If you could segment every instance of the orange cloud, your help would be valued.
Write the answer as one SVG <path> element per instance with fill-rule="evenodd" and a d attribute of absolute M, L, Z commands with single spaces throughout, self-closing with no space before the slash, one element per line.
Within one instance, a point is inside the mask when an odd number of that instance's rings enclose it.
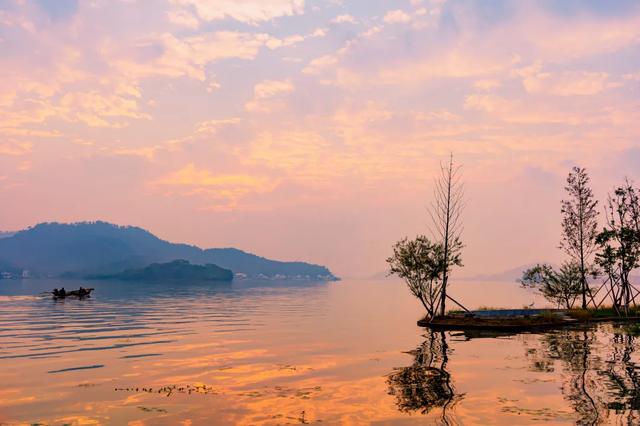
<path fill-rule="evenodd" d="M 7 141 L 9 142 L 0 142 L 0 155 L 13 156 L 22 156 L 31 153 L 33 148 L 33 144 L 29 142 Z"/>
<path fill-rule="evenodd" d="M 621 83 L 611 81 L 610 74 L 603 72 L 571 71 L 558 72 L 554 73 L 547 71 L 543 71 L 541 62 L 536 62 L 535 64 L 527 67 L 515 70 L 514 74 L 522 78 L 523 85 L 529 93 L 538 94 L 543 93 L 561 96 L 584 96 L 597 94 L 611 88 L 619 87 Z"/>
<path fill-rule="evenodd" d="M 396 24 L 399 23 L 406 23 L 411 21 L 411 16 L 404 11 L 397 9 L 399 10 L 388 11 L 384 16 L 383 21 L 386 23 Z"/>
<path fill-rule="evenodd" d="M 255 85 L 254 90 L 254 98 L 245 104 L 245 109 L 250 112 L 269 112 L 283 107 L 282 97 L 294 91 L 294 87 L 290 80 L 284 80 L 280 81 L 276 80 L 266 80 Z"/>
<path fill-rule="evenodd" d="M 304 10 L 304 0 L 271 0 L 267 2 L 256 0 L 219 0 L 213 3 L 205 0 L 172 0 L 172 3 L 186 8 L 193 7 L 198 17 L 204 21 L 211 21 L 220 20 L 228 18 L 242 22 L 252 24 L 256 24 L 263 21 L 268 21 L 278 17 L 302 14 Z"/>
<path fill-rule="evenodd" d="M 273 191 L 277 185 L 278 181 L 264 176 L 233 174 L 214 174 L 205 169 L 199 169 L 193 163 L 188 165 L 153 182 L 153 186 L 164 187 L 168 189 L 167 195 L 203 195 L 214 203 L 207 208 L 223 210 L 228 210 L 236 207 L 240 199 L 252 193 L 261 193 Z"/>

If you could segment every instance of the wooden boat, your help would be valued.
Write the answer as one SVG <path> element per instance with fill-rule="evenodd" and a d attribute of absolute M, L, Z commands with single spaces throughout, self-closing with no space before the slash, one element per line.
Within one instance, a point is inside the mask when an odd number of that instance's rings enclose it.
<path fill-rule="evenodd" d="M 73 297 L 80 298 L 90 297 L 91 292 L 95 289 L 93 288 L 83 288 L 76 290 L 66 291 L 64 296 L 60 295 L 59 293 L 57 294 L 53 293 L 53 298 L 56 299 L 61 299 L 69 297 Z"/>

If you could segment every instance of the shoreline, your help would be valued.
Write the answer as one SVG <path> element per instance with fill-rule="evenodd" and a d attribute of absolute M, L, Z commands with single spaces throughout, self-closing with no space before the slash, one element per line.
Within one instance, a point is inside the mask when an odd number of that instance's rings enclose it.
<path fill-rule="evenodd" d="M 563 310 L 535 310 L 530 314 L 523 314 L 521 310 L 506 310 L 478 311 L 465 314 L 451 314 L 431 319 L 423 318 L 417 321 L 417 325 L 435 330 L 472 330 L 517 331 L 533 331 L 558 329 L 574 325 L 605 322 L 627 322 L 640 323 L 640 317 L 636 311 L 630 316 L 606 315 L 598 315 L 599 312 L 608 312 L 608 310 L 588 311 L 577 310 L 573 311 Z"/>

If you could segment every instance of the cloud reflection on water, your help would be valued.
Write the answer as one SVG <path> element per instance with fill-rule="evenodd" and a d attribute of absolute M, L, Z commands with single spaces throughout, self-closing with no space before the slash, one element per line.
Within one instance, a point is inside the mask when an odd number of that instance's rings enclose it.
<path fill-rule="evenodd" d="M 637 418 L 636 339 L 620 329 L 605 324 L 597 328 L 553 333 L 493 336 L 458 333 L 430 333 L 414 325 L 421 309 L 396 282 L 343 282 L 318 286 L 220 289 L 184 286 L 174 298 L 161 296 L 172 289 L 154 290 L 142 286 L 122 294 L 116 286 L 99 287 L 91 304 L 78 303 L 53 304 L 50 300 L 17 298 L 8 301 L 0 312 L 0 366 L 4 389 L 0 391 L 0 422 L 29 422 L 87 424 L 256 424 L 269 425 L 320 421 L 324 424 L 426 424 L 444 422 L 450 424 L 535 424 L 543 421 L 555 424 L 589 423 L 593 418 L 586 398 L 580 396 L 582 372 L 587 371 L 584 383 L 599 412 L 599 422 Z M 367 303 L 357 303 L 358 295 L 367 292 Z M 99 364 L 101 368 L 77 370 Z M 28 286 L 23 293 L 39 290 Z"/>

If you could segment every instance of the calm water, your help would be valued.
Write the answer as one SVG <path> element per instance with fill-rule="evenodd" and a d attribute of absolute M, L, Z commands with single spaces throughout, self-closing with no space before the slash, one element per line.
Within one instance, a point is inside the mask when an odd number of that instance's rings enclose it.
<path fill-rule="evenodd" d="M 482 336 L 459 333 L 431 333 L 415 325 L 422 311 L 400 282 L 347 281 L 312 285 L 254 286 L 250 284 L 174 286 L 95 282 L 93 299 L 56 301 L 33 295 L 60 283 L 33 280 L 21 282 L 0 280 L 0 424 L 185 424 L 370 424 L 640 424 L 638 342 L 622 328 L 610 325 L 542 334 Z M 541 305 L 541 301 L 510 283 L 462 283 L 454 285 L 454 294 L 471 307 Z M 68 289 L 82 284 L 65 282 Z"/>

